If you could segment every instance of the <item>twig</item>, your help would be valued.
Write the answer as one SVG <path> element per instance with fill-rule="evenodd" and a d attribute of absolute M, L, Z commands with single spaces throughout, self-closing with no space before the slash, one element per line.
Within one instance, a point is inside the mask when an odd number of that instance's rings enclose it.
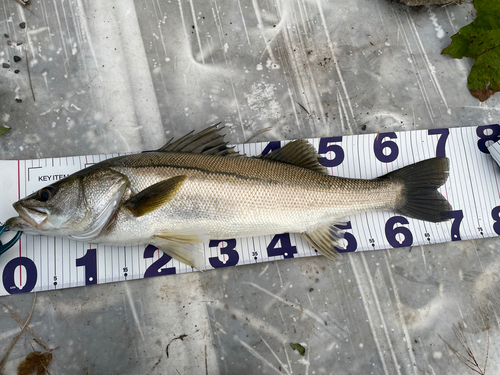
<path fill-rule="evenodd" d="M 462 8 L 466 11 L 472 16 L 473 16 L 473 13 L 467 9 L 459 3 L 455 1 L 452 1 L 448 3 L 441 6 L 443 7 L 450 6 L 448 5 L 452 4 L 456 5 Z"/>
<path fill-rule="evenodd" d="M 295 102 L 309 115 L 310 115 L 309 111 L 301 104 L 299 102 Z"/>
<path fill-rule="evenodd" d="M 54 299 L 49 292 L 50 291 L 45 292 L 48 294 L 56 306 L 62 314 L 67 321 L 70 326 L 75 333 L 79 340 L 82 348 L 82 352 L 86 366 L 86 375 L 89 375 L 88 364 L 88 363 L 86 359 L 85 353 L 82 341 L 78 334 L 64 313 L 60 308 Z"/>
<path fill-rule="evenodd" d="M 273 128 L 272 127 L 268 127 L 259 131 L 244 142 L 246 144 L 247 143 L 254 138 L 264 133 L 265 132 L 269 131 Z"/>
<path fill-rule="evenodd" d="M 28 29 L 29 15 L 26 21 L 25 36 L 26 41 L 25 42 L 26 47 L 25 50 L 25 56 L 28 74 L 30 86 L 34 102 L 35 101 L 36 101 L 31 78 L 29 65 L 28 56 L 28 46 L 29 48 L 28 38 L 27 33 L 28 35 Z M 31 13 L 31 4 L 30 6 L 30 15 Z"/>
<path fill-rule="evenodd" d="M 21 0 L 14 0 L 19 4 L 23 7 L 23 8 L 28 9 L 30 13 L 34 14 L 39 20 L 40 18 L 36 13 L 31 10 L 31 6 L 29 9 L 27 6 L 32 4 L 31 3 L 30 1 L 28 5 L 28 3 Z"/>
<path fill-rule="evenodd" d="M 168 359 L 169 356 L 168 349 L 171 343 L 175 340 L 180 339 L 182 342 L 184 338 L 188 336 L 189 335 L 183 334 L 179 336 L 172 339 L 169 343 L 166 348 L 166 355 Z"/>
<path fill-rule="evenodd" d="M 208 369 L 207 353 L 207 347 L 205 344 L 205 361 L 206 371 L 206 375 L 208 375 L 209 374 Z"/>
<path fill-rule="evenodd" d="M 35 341 L 46 350 L 48 351 L 52 350 L 41 340 L 41 338 L 34 333 L 34 332 L 30 327 L 26 327 L 26 330 L 32 334 L 34 338 Z M 16 320 L 20 327 L 23 327 L 24 323 L 18 315 L 8 306 L 0 302 L 5 308 L 9 310 L 9 311 L 13 316 L 15 320 Z"/>
<path fill-rule="evenodd" d="M 34 294 L 34 298 L 32 308 L 30 313 L 20 332 L 19 332 L 13 340 L 10 346 L 6 352 L 1 362 L 0 363 L 0 375 L 2 372 L 2 370 L 4 366 L 7 361 L 9 355 L 15 345 L 22 334 L 25 330 L 27 326 L 31 319 L 34 310 L 36 299 L 36 291 Z"/>
<path fill-rule="evenodd" d="M 439 335 L 438 335 L 447 345 L 460 361 L 470 369 L 475 372 L 481 375 L 485 375 L 488 357 L 489 347 L 489 330 L 488 333 L 488 341 L 486 353 L 485 365 L 482 371 L 474 355 L 471 350 L 461 324 L 458 322 L 458 328 L 453 324 L 453 331 L 455 335 L 460 342 L 463 348 L 466 350 L 467 357 L 460 353 Z"/>

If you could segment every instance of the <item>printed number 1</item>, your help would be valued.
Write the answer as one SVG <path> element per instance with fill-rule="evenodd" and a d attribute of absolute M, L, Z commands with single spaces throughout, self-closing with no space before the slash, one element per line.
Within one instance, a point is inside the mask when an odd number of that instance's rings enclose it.
<path fill-rule="evenodd" d="M 82 266 L 85 267 L 85 285 L 97 284 L 97 266 L 96 249 L 89 249 L 83 257 L 76 259 L 76 266 L 78 267 Z"/>

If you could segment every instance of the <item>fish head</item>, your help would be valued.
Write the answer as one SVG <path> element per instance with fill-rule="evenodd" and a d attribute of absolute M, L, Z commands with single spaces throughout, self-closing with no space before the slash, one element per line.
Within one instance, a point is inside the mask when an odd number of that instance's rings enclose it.
<path fill-rule="evenodd" d="M 80 241 L 90 240 L 98 235 L 110 220 L 116 211 L 129 184 L 127 177 L 120 173 L 109 169 L 97 169 L 90 171 L 76 173 L 41 189 L 13 204 L 19 216 L 9 219 L 5 224 L 10 230 L 19 230 L 31 234 L 40 234 L 70 237 Z"/>

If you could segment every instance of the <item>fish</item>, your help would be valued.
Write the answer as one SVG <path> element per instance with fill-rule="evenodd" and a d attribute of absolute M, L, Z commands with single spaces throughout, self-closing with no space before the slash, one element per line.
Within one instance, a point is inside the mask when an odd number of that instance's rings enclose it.
<path fill-rule="evenodd" d="M 297 139 L 265 155 L 250 157 L 239 153 L 224 140 L 223 129 L 217 123 L 197 133 L 193 131 L 155 151 L 114 157 L 90 166 L 45 187 L 12 204 L 18 215 L 5 222 L 7 228 L 31 234 L 63 237 L 87 243 L 124 246 L 152 244 L 177 260 L 201 270 L 205 267 L 205 259 L 200 244 L 211 239 L 226 239 L 287 233 L 298 233 L 320 253 L 333 260 L 340 256 L 337 250 L 344 232 L 335 227 L 349 216 L 375 210 L 388 210 L 408 217 L 431 222 L 450 220 L 452 207 L 438 190 L 447 180 L 449 173 L 449 159 L 445 157 L 431 158 L 402 168 L 371 180 L 343 178 L 329 175 L 314 147 L 307 140 Z"/>

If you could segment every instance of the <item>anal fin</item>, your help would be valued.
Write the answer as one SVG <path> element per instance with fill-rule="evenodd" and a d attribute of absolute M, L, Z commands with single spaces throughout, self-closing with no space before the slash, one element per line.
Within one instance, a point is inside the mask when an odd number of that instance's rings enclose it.
<path fill-rule="evenodd" d="M 183 175 L 181 176 L 176 176 L 166 180 L 156 183 L 141 191 L 126 201 L 124 205 L 134 216 L 139 217 L 151 212 L 159 208 L 170 201 L 172 199 L 183 184 L 187 177 L 188 176 Z"/>
<path fill-rule="evenodd" d="M 342 256 L 334 247 L 342 247 L 340 241 L 344 236 L 344 231 L 334 226 L 342 223 L 337 222 L 333 224 L 331 223 L 319 226 L 310 231 L 305 232 L 301 234 L 316 250 L 326 257 L 333 260 L 337 260 Z"/>
<path fill-rule="evenodd" d="M 198 244 L 200 244 L 208 240 L 210 237 L 202 233 L 205 231 L 201 230 L 186 232 L 170 232 L 153 235 L 153 244 L 161 250 L 173 258 L 178 260 L 190 266 L 202 271 L 205 267 L 205 260 L 203 252 Z"/>

